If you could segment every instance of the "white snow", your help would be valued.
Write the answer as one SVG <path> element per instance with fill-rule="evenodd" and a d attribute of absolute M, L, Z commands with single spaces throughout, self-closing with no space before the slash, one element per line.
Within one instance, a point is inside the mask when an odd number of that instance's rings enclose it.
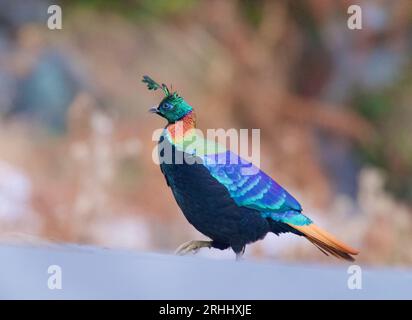
<path fill-rule="evenodd" d="M 56 245 L 28 246 L 4 244 L 0 246 L 0 299 L 193 299 L 383 299 L 412 299 L 412 271 L 397 269 L 372 269 L 362 266 L 362 289 L 349 289 L 347 284 L 349 275 L 347 271 L 350 264 L 343 263 L 339 266 L 296 264 L 287 264 L 269 261 L 259 263 L 249 259 L 238 262 L 231 260 L 216 260 L 203 257 L 182 257 L 172 255 L 111 250 L 85 246 L 67 245 Z M 48 284 L 49 278 L 54 275 L 47 272 L 50 265 L 61 267 L 61 289 L 49 289 Z"/>

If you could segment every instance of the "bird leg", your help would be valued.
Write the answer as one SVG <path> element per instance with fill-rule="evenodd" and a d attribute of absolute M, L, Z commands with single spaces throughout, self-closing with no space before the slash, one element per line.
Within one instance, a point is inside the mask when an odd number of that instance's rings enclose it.
<path fill-rule="evenodd" d="M 175 254 L 180 255 L 184 255 L 190 252 L 196 253 L 199 249 L 204 247 L 211 248 L 212 246 L 212 241 L 201 240 L 195 241 L 197 240 L 193 240 L 182 244 L 176 249 Z"/>
<path fill-rule="evenodd" d="M 242 251 L 236 252 L 235 251 L 236 255 L 236 261 L 240 261 L 241 260 L 243 255 L 244 255 L 245 251 L 245 246 L 243 246 L 241 250 Z"/>

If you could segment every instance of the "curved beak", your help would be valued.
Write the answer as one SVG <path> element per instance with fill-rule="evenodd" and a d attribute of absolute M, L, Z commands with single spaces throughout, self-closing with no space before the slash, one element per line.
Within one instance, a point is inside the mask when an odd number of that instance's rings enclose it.
<path fill-rule="evenodd" d="M 158 113 L 158 106 L 155 106 L 151 107 L 148 111 L 148 112 L 153 113 Z"/>

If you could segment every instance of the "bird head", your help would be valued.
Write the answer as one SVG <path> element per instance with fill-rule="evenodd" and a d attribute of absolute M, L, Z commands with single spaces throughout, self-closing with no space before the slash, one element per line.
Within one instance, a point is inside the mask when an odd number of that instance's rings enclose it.
<path fill-rule="evenodd" d="M 142 82 L 147 84 L 148 90 L 154 90 L 161 89 L 165 96 L 158 106 L 152 107 L 149 112 L 157 114 L 168 120 L 169 123 L 173 123 L 181 119 L 193 110 L 191 106 L 181 97 L 175 92 L 171 92 L 165 84 L 160 85 L 148 76 L 144 76 Z"/>

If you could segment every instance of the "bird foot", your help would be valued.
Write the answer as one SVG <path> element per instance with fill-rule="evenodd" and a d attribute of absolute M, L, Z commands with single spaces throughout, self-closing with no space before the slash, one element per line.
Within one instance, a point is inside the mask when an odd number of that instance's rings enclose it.
<path fill-rule="evenodd" d="M 240 252 L 237 252 L 236 255 L 236 261 L 241 261 L 242 258 L 245 252 L 245 247 L 244 245 Z"/>
<path fill-rule="evenodd" d="M 204 247 L 211 248 L 212 246 L 212 241 L 198 240 L 200 241 L 192 240 L 194 241 L 189 241 L 181 245 L 176 249 L 175 254 L 180 255 L 184 255 L 190 252 L 196 253 L 199 249 Z"/>

